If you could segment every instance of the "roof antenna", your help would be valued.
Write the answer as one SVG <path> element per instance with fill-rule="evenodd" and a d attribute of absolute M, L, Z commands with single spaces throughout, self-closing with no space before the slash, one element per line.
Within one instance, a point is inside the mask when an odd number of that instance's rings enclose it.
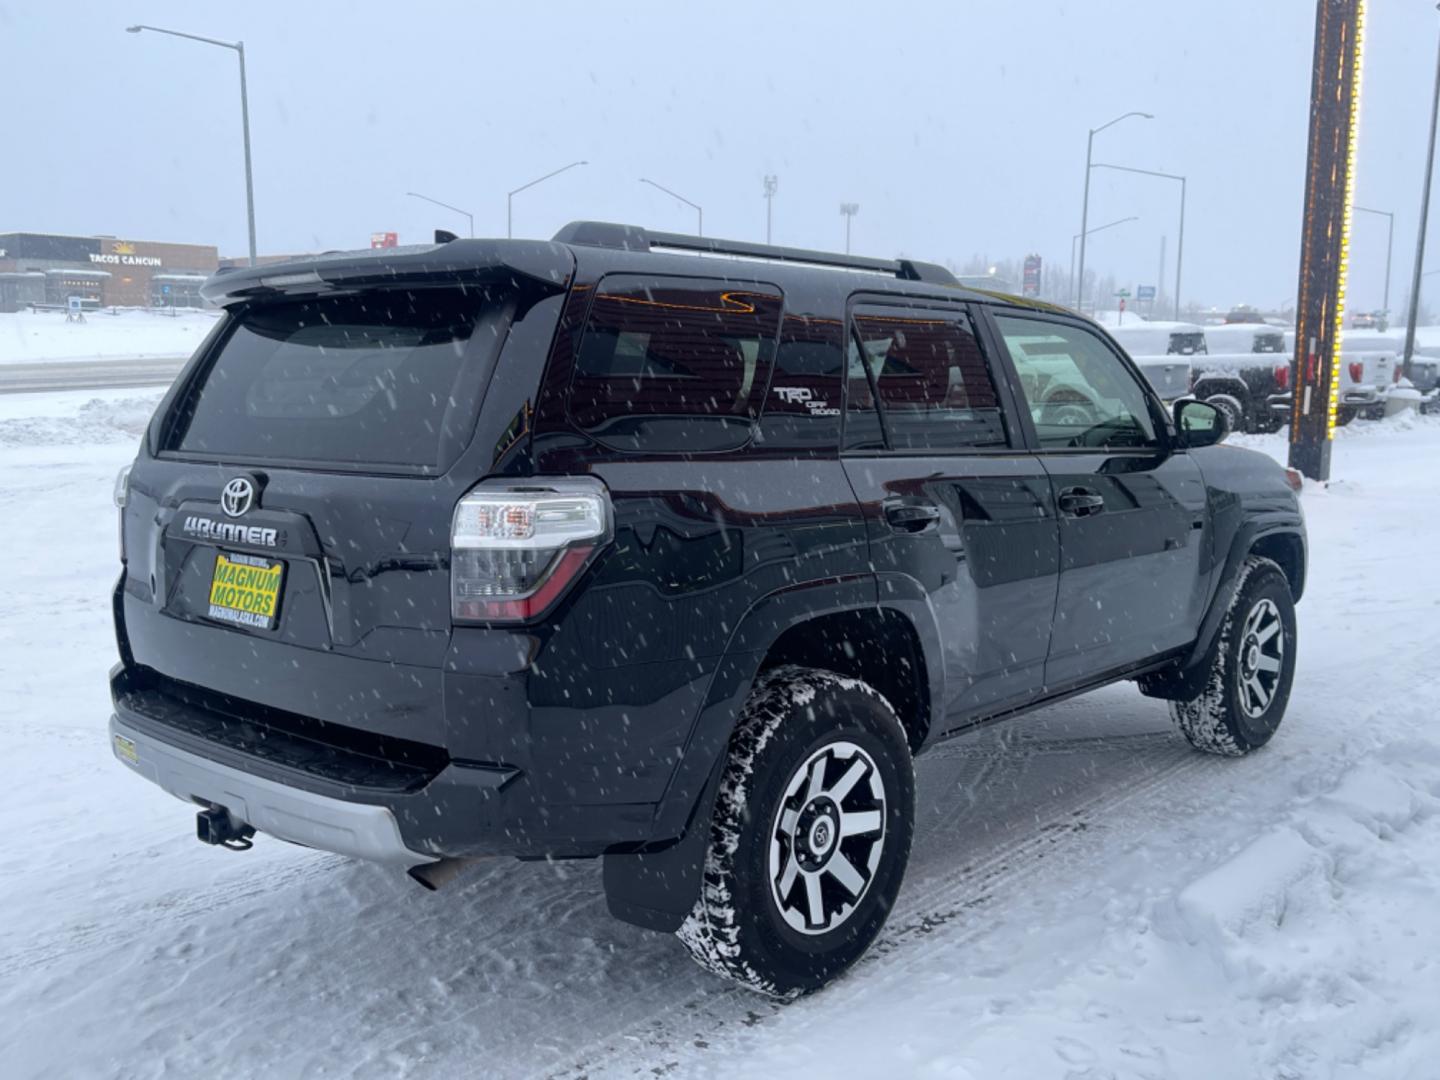
<path fill-rule="evenodd" d="M 457 235 L 447 230 L 440 229 L 436 229 L 434 234 L 435 244 L 446 244 L 458 239 Z"/>

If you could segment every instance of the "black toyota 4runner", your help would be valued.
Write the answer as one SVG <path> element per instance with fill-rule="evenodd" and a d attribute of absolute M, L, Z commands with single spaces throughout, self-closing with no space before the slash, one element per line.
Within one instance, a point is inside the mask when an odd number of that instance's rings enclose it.
<path fill-rule="evenodd" d="M 459 240 L 218 273 L 203 290 L 226 314 L 160 404 L 136 460 L 117 485 L 124 569 L 114 596 L 113 750 L 131 769 L 199 808 L 200 838 L 240 848 L 257 832 L 404 868 L 432 888 L 464 859 L 601 857 L 608 904 L 618 918 L 677 935 L 704 966 L 780 997 L 819 988 L 875 941 L 902 883 L 915 819 L 912 757 L 941 738 L 1122 678 L 1170 702 L 1181 732 L 1201 750 L 1242 755 L 1269 740 L 1285 708 L 1295 663 L 1294 604 L 1303 589 L 1307 550 L 1298 500 L 1284 469 L 1254 452 L 1219 446 L 1225 422 L 1213 406 L 1187 399 L 1169 416 L 1125 355 L 1091 322 L 1037 303 L 962 289 L 942 268 L 576 223 L 550 242 Z"/>

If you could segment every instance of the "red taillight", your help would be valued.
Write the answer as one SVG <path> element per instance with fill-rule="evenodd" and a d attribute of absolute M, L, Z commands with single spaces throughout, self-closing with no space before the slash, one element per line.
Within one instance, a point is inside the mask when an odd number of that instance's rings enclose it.
<path fill-rule="evenodd" d="M 1396 363 L 1393 373 L 1393 382 L 1398 383 L 1400 382 L 1403 376 L 1403 368 L 1401 364 Z"/>
<path fill-rule="evenodd" d="M 1352 382 L 1359 384 L 1363 382 L 1364 372 L 1364 366 L 1362 362 L 1357 361 L 1349 362 L 1348 369 Z"/>
<path fill-rule="evenodd" d="M 594 546 L 571 547 L 562 553 L 532 593 L 516 599 L 489 599 L 460 601 L 456 605 L 456 617 L 480 621 L 525 621 L 540 615 L 554 603 L 580 574 L 594 550 Z"/>
<path fill-rule="evenodd" d="M 1287 485 L 1297 493 L 1303 490 L 1303 477 L 1301 473 L 1295 469 L 1287 467 L 1285 471 Z"/>
<path fill-rule="evenodd" d="M 1289 386 L 1290 376 L 1290 368 L 1289 364 L 1278 364 L 1274 370 L 1274 381 L 1276 386 L 1279 391 L 1283 392 L 1287 390 Z"/>
<path fill-rule="evenodd" d="M 522 485 L 481 484 L 458 502 L 452 523 L 451 550 L 452 618 L 458 622 L 508 622 L 534 619 L 549 609 L 582 573 L 592 557 L 610 537 L 612 514 L 608 493 L 598 481 L 582 479 L 541 479 Z"/>

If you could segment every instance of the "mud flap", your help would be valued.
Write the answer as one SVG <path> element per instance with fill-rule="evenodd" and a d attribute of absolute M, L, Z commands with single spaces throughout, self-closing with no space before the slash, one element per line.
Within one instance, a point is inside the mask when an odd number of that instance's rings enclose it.
<path fill-rule="evenodd" d="M 603 855 L 603 881 L 608 910 L 614 918 L 643 928 L 667 933 L 677 931 L 691 911 L 699 894 L 715 801 L 726 758 L 722 753 L 718 758 L 681 837 L 661 850 Z"/>

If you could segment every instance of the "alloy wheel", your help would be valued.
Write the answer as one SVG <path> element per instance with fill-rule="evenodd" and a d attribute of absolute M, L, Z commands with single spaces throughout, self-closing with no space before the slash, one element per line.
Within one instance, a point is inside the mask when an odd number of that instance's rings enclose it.
<path fill-rule="evenodd" d="M 836 929 L 852 915 L 869 888 L 881 859 L 885 841 L 886 791 L 874 759 L 854 742 L 836 741 L 817 749 L 794 771 L 786 787 L 772 825 L 769 856 L 769 875 L 773 900 L 786 924 L 800 934 L 819 935 Z"/>
<path fill-rule="evenodd" d="M 1239 656 L 1238 673 L 1240 705 L 1245 714 L 1253 719 L 1263 716 L 1274 699 L 1281 677 L 1284 661 L 1284 634 L 1280 613 L 1274 602 L 1263 597 L 1249 610 L 1239 640 Z"/>

